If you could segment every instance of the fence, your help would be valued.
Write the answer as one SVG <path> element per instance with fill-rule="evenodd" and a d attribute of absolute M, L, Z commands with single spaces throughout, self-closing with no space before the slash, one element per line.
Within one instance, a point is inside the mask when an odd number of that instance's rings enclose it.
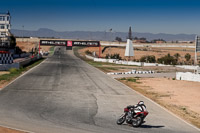
<path fill-rule="evenodd" d="M 0 53 L 0 64 L 9 64 L 13 63 L 13 58 L 12 54 L 8 53 Z"/>

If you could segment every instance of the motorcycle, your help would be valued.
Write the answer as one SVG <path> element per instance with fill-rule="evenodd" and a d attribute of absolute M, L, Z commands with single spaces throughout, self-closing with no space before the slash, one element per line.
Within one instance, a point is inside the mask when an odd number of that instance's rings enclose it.
<path fill-rule="evenodd" d="M 133 127 L 137 127 L 141 126 L 142 123 L 144 123 L 144 120 L 147 115 L 148 115 L 148 111 L 144 110 L 146 111 L 142 111 L 138 110 L 133 106 L 126 106 L 128 107 L 124 108 L 124 113 L 121 115 L 117 121 L 117 124 L 120 125 L 124 123 L 126 121 L 127 124 L 132 124 Z"/>

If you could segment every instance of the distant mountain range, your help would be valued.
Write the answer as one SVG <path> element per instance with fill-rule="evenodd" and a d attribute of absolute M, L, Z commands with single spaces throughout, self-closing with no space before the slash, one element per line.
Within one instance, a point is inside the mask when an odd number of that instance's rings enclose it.
<path fill-rule="evenodd" d="M 71 39 L 90 40 L 111 41 L 115 40 L 116 37 L 118 37 L 122 38 L 123 41 L 125 41 L 128 35 L 128 31 L 126 32 L 117 32 L 113 33 L 111 32 L 95 31 L 97 32 L 89 31 L 70 31 L 58 32 L 50 29 L 44 28 L 40 28 L 39 30 L 35 31 L 24 30 L 12 29 L 11 31 L 15 36 L 22 37 L 22 36 L 27 37 L 50 37 L 66 39 Z M 167 41 L 194 41 L 195 37 L 195 34 L 169 34 L 161 33 L 157 34 L 149 33 L 143 33 L 133 32 L 133 37 L 139 37 L 139 38 L 143 37 L 150 41 L 154 39 L 163 39 Z"/>

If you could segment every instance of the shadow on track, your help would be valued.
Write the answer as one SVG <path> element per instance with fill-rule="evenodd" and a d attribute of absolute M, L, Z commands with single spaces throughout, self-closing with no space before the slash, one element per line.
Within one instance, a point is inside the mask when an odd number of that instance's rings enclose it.
<path fill-rule="evenodd" d="M 140 128 L 161 128 L 165 126 L 158 126 L 146 125 L 141 125 Z"/>

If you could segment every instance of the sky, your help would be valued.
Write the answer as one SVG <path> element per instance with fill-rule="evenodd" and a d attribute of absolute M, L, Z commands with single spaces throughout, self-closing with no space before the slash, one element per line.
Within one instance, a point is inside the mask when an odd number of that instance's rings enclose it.
<path fill-rule="evenodd" d="M 22 26 L 26 30 L 37 30 L 40 28 L 48 28 L 57 31 L 108 31 L 112 28 L 114 32 L 128 32 L 129 26 L 131 26 L 133 32 L 137 32 L 160 33 L 164 33 L 177 34 L 181 33 L 188 34 L 200 34 L 200 0 L 0 0 L 0 12 L 5 12 L 10 11 L 12 19 L 12 29 L 23 29 Z"/>

